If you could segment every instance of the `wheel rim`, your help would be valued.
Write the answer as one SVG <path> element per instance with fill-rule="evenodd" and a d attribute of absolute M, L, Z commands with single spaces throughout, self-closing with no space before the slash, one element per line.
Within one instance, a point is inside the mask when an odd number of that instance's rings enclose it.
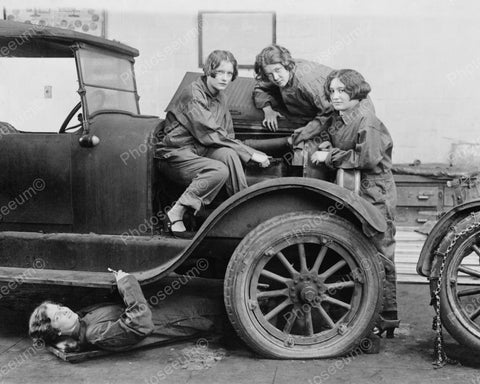
<path fill-rule="evenodd" d="M 304 235 L 280 240 L 262 252 L 263 257 L 258 257 L 249 277 L 247 300 L 254 326 L 262 333 L 270 335 L 277 342 L 287 347 L 305 346 L 338 340 L 353 327 L 362 303 L 365 275 L 363 269 L 352 255 L 352 250 L 330 238 Z"/>
<path fill-rule="evenodd" d="M 476 233 L 467 238 L 458 248 L 452 257 L 452 263 L 448 266 L 448 270 L 446 276 L 446 295 L 452 309 L 456 318 L 462 323 L 465 328 L 480 338 L 480 265 L 479 261 L 480 255 L 480 234 Z M 466 283 L 468 278 L 470 284 Z M 474 283 L 477 279 L 477 284 Z"/>

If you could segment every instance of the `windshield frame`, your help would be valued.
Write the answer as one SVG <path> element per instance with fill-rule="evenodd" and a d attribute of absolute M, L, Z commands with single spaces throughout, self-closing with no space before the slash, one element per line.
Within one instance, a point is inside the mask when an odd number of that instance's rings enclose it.
<path fill-rule="evenodd" d="M 131 56 L 122 54 L 99 48 L 83 43 L 77 43 L 72 48 L 74 53 L 77 71 L 79 86 L 78 92 L 81 98 L 82 104 L 82 110 L 84 118 L 84 128 L 88 128 L 88 121 L 94 116 L 105 111 L 123 113 L 131 115 L 140 115 L 139 98 L 134 69 L 134 65 L 135 59 Z M 126 60 L 130 63 L 130 68 L 131 72 L 129 74 L 131 78 L 133 89 L 129 90 L 86 82 L 83 75 L 82 60 L 89 60 L 82 54 L 85 52 L 92 52 L 111 57 Z M 118 108 L 101 109 L 90 113 L 87 98 L 87 88 L 93 88 L 103 90 L 123 92 L 132 94 L 134 98 L 134 111 Z M 121 77 L 122 73 L 118 75 Z"/>

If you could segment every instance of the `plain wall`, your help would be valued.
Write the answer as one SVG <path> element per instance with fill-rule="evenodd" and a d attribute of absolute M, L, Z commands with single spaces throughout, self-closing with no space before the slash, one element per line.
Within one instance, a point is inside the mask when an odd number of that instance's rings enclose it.
<path fill-rule="evenodd" d="M 355 68 L 363 74 L 372 86 L 372 95 L 378 115 L 390 130 L 395 143 L 394 162 L 413 162 L 414 158 L 426 162 L 448 162 L 451 144 L 462 142 L 480 143 L 480 132 L 478 128 L 480 95 L 475 84 L 480 79 L 480 25 L 478 18 L 480 7 L 470 2 L 470 8 L 458 1 L 413 3 L 403 1 L 403 7 L 394 6 L 390 9 L 380 0 L 364 2 L 363 8 L 358 2 L 348 2 L 351 6 L 322 12 L 321 1 L 309 12 L 306 6 L 297 13 L 290 12 L 288 7 L 277 11 L 277 42 L 289 48 L 294 56 L 318 61 L 335 68 Z M 140 56 L 137 60 L 137 79 L 140 92 L 142 112 L 163 116 L 165 108 L 186 71 L 198 70 L 198 39 L 191 37 L 197 28 L 197 12 L 208 8 L 196 6 L 192 1 L 192 6 L 180 13 L 176 11 L 171 13 L 151 12 L 127 13 L 109 12 L 108 29 L 109 36 L 140 48 Z M 302 2 L 291 2 L 293 11 L 301 7 Z M 241 75 L 252 76 L 252 72 L 243 70 Z M 163 55 L 165 60 L 155 60 Z"/>
<path fill-rule="evenodd" d="M 394 162 L 399 163 L 419 159 L 423 162 L 448 162 L 451 145 L 462 142 L 480 143 L 478 124 L 480 116 L 480 95 L 476 87 L 480 77 L 480 25 L 478 18 L 480 7 L 473 1 L 458 1 L 454 0 L 386 2 L 381 0 L 341 1 L 335 3 L 285 0 L 257 2 L 246 1 L 231 3 L 216 1 L 179 1 L 174 4 L 161 2 L 133 2 L 126 0 L 106 3 L 94 2 L 92 6 L 103 4 L 107 10 L 107 37 L 134 46 L 140 50 L 140 55 L 136 60 L 136 73 L 142 113 L 164 116 L 164 110 L 186 71 L 199 71 L 197 21 L 199 10 L 270 10 L 276 12 L 277 42 L 290 49 L 294 57 L 315 60 L 336 68 L 353 68 L 359 70 L 373 86 L 371 96 L 376 106 L 377 114 L 390 130 L 395 143 Z M 3 81 L 0 91 L 12 85 L 7 77 Z M 32 84 L 31 92 L 43 95 L 37 84 Z M 240 75 L 253 76 L 252 71 L 242 70 Z M 57 113 L 66 116 L 65 106 Z M 61 73 L 56 82 L 62 83 Z M 5 105 L 0 97 L 1 109 Z"/>
<path fill-rule="evenodd" d="M 74 58 L 51 59 L 37 58 L 33 59 L 17 58 L 0 58 L 0 71 L 2 80 L 0 82 L 0 120 L 8 122 L 18 129 L 25 131 L 39 131 L 58 132 L 62 123 L 72 108 L 80 101 L 80 97 L 77 93 L 78 83 Z M 44 97 L 45 86 L 52 86 L 51 98 Z M 78 122 L 75 118 L 70 125 L 71 126 Z"/>

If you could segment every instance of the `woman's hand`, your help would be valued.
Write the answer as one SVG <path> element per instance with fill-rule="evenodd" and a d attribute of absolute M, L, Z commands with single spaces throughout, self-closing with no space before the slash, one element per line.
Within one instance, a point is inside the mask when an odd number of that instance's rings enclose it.
<path fill-rule="evenodd" d="M 276 131 L 278 128 L 277 118 L 283 118 L 283 116 L 278 112 L 274 110 L 269 106 L 267 106 L 263 108 L 264 114 L 264 120 L 262 121 L 262 125 L 267 128 L 271 131 Z"/>
<path fill-rule="evenodd" d="M 321 164 L 319 163 L 324 163 L 329 153 L 330 152 L 324 151 L 315 151 L 311 156 L 311 161 L 316 165 Z"/>
<path fill-rule="evenodd" d="M 303 141 L 306 141 L 314 137 L 319 135 L 322 129 L 322 127 L 317 125 L 307 124 L 306 126 L 295 129 L 293 134 L 292 136 L 293 140 L 293 144 L 294 146 L 299 144 Z"/>
<path fill-rule="evenodd" d="M 320 143 L 318 147 L 319 150 L 324 151 L 331 151 L 333 147 L 330 141 L 325 141 L 321 143 Z"/>
<path fill-rule="evenodd" d="M 117 282 L 124 277 L 129 275 L 129 273 L 127 273 L 121 270 L 118 270 L 116 274 L 115 273 L 116 280 Z"/>
<path fill-rule="evenodd" d="M 253 161 L 260 165 L 260 167 L 265 168 L 269 166 L 270 164 L 269 158 L 266 154 L 259 152 L 254 152 L 251 159 Z"/>
<path fill-rule="evenodd" d="M 121 270 L 119 270 L 117 271 L 110 268 L 108 268 L 108 271 L 112 272 L 114 275 L 117 282 L 122 278 L 129 275 L 130 274 L 125 272 Z"/>

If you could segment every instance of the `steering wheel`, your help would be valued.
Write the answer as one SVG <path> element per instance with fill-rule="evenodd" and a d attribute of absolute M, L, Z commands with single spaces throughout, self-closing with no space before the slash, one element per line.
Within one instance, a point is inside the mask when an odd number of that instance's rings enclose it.
<path fill-rule="evenodd" d="M 68 125 L 72 119 L 74 117 L 81 107 L 81 102 L 78 102 L 73 108 L 67 116 L 62 124 L 60 128 L 59 133 L 64 133 L 68 130 L 71 130 L 79 127 L 82 126 L 82 123 L 69 127 L 68 126 Z"/>

